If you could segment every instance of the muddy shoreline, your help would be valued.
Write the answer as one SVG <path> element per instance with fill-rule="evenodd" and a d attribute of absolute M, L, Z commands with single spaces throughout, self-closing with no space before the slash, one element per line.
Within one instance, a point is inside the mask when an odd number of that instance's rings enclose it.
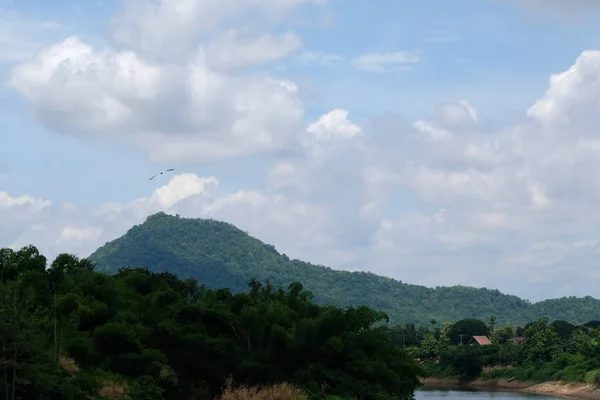
<path fill-rule="evenodd" d="M 513 380 L 500 379 L 486 380 L 478 380 L 465 384 L 459 384 L 456 380 L 450 379 L 428 378 L 422 378 L 421 381 L 425 387 L 431 387 L 450 388 L 454 387 L 475 388 L 493 390 L 515 391 L 575 399 L 596 400 L 600 400 L 600 386 L 578 383 L 547 382 L 538 384 Z"/>

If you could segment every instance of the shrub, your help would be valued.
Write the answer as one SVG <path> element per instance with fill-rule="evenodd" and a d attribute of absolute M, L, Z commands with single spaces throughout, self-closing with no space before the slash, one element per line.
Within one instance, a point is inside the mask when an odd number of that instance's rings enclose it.
<path fill-rule="evenodd" d="M 596 370 L 589 371 L 585 376 L 584 381 L 589 384 L 591 384 L 600 385 L 600 369 L 596 369 Z"/>

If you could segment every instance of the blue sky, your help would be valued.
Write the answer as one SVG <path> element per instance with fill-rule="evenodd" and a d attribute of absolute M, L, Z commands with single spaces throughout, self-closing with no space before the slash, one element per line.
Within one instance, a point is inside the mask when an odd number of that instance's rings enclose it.
<path fill-rule="evenodd" d="M 161 0 L 164 13 L 148 13 L 150 0 L 130 2 L 2 1 L 0 6 L 0 78 L 6 83 L 0 90 L 0 126 L 4 127 L 0 152 L 0 192 L 6 192 L 4 209 L 14 226 L 0 231 L 0 245 L 13 247 L 32 242 L 53 256 L 63 250 L 84 255 L 159 210 L 195 217 L 213 217 L 230 221 L 293 256 L 337 268 L 370 270 L 410 282 L 429 285 L 460 284 L 494 287 L 534 299 L 562 295 L 600 295 L 595 288 L 579 283 L 592 276 L 569 268 L 592 269 L 597 236 L 592 215 L 582 208 L 575 218 L 563 190 L 580 190 L 581 208 L 595 202 L 594 183 L 551 180 L 559 170 L 566 176 L 585 174 L 584 167 L 593 167 L 592 136 L 583 126 L 594 122 L 594 77 L 600 74 L 593 50 L 600 48 L 600 28 L 592 23 L 599 8 L 585 0 L 554 1 L 542 9 L 535 0 L 379 1 L 376 7 L 365 1 L 260 0 L 254 8 L 229 0 L 218 11 L 202 0 L 184 14 L 174 12 L 181 0 Z M 592 50 L 569 80 L 553 85 L 549 76 L 568 70 L 585 50 Z M 158 170 L 174 167 L 177 174 L 150 181 L 146 180 Z M 535 103 L 554 106 L 546 113 L 526 114 Z M 516 286 L 510 282 L 522 267 L 531 276 Z M 470 270 L 489 264 L 489 275 L 474 278 Z M 218 179 L 218 188 L 204 189 L 203 179 Z M 565 159 L 585 160 L 560 169 Z M 74 35 L 80 41 L 53 48 Z M 387 57 L 396 61 L 390 70 L 381 61 Z M 283 80 L 298 90 L 282 90 Z M 107 203 L 119 208 L 108 213 Z M 387 115 L 386 124 L 375 124 Z"/>
<path fill-rule="evenodd" d="M 590 24 L 574 26 L 532 17 L 512 6 L 472 0 L 449 4 L 445 1 L 401 2 L 390 0 L 381 1 L 377 7 L 368 7 L 364 1 L 333 2 L 323 25 L 295 23 L 307 49 L 352 58 L 361 53 L 391 51 L 399 49 L 423 53 L 423 62 L 414 70 L 388 74 L 363 74 L 345 65 L 329 67 L 307 66 L 286 59 L 265 67 L 277 76 L 309 81 L 315 93 L 309 93 L 307 118 L 316 118 L 325 111 L 337 107 L 345 108 L 358 120 L 367 120 L 386 110 L 397 111 L 412 119 L 429 117 L 433 108 L 440 102 L 466 98 L 478 107 L 483 117 L 492 121 L 521 117 L 522 112 L 545 90 L 549 75 L 566 69 L 580 52 L 597 43 Z M 13 172 L 1 182 L 9 192 L 30 193 L 59 200 L 93 205 L 108 201 L 121 201 L 146 194 L 148 183 L 134 177 L 147 175 L 157 169 L 168 168 L 172 164 L 148 165 L 142 153 L 109 144 L 68 139 L 52 134 L 28 117 L 28 105 L 14 93 L 2 90 L 2 125 L 13 131 L 28 133 L 8 135 L 8 142 L 1 151 L 3 161 Z M 115 9 L 114 2 L 57 2 L 24 1 L 9 5 L 5 9 L 45 21 L 54 21 L 66 27 L 51 35 L 57 41 L 69 35 L 102 39 Z M 109 193 L 101 189 L 93 194 L 79 190 L 93 180 L 99 188 L 112 184 L 120 189 Z M 211 174 L 218 172 L 214 167 L 203 165 L 199 172 Z M 239 180 L 257 179 L 240 175 L 240 169 L 232 167 Z M 309 12 L 304 12 L 304 20 L 315 21 Z M 25 157 L 18 149 L 30 148 Z M 64 167 L 87 164 L 87 168 Z M 11 65 L 2 65 L 4 74 Z"/>

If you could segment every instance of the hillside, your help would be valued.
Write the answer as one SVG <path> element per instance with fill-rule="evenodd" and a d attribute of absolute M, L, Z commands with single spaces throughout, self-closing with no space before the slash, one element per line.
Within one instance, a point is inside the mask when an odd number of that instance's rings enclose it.
<path fill-rule="evenodd" d="M 271 245 L 266 244 L 230 224 L 213 220 L 189 219 L 158 213 L 147 218 L 145 222 L 132 228 L 123 236 L 97 249 L 89 258 L 100 272 L 114 273 L 121 267 L 143 267 L 155 272 L 171 272 L 182 278 L 193 277 L 210 288 L 228 287 L 235 292 L 248 290 L 247 282 L 253 277 L 261 281 L 268 279 L 275 285 L 286 285 L 297 280 L 314 294 L 316 303 L 343 306 L 365 305 L 387 312 L 392 323 L 414 322 L 427 325 L 432 317 L 442 322 L 475 317 L 485 321 L 493 314 L 499 323 L 523 324 L 539 317 L 547 316 L 551 319 L 563 319 L 577 324 L 600 318 L 600 300 L 590 297 L 553 299 L 535 303 L 493 290 L 460 286 L 431 288 L 409 284 L 370 273 L 341 271 L 288 258 L 285 254 L 281 254 Z"/>

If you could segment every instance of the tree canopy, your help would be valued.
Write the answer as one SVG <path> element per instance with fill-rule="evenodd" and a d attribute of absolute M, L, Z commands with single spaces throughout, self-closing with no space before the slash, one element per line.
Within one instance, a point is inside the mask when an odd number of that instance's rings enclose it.
<path fill-rule="evenodd" d="M 550 322 L 546 317 L 529 322 L 522 327 L 507 325 L 495 328 L 488 336 L 491 340 L 491 344 L 481 345 L 471 340 L 472 336 L 485 335 L 485 329 L 489 329 L 483 321 L 469 318 L 445 324 L 441 327 L 421 328 L 416 329 L 411 324 L 397 325 L 390 330 L 391 339 L 420 361 L 423 368 L 428 375 L 439 378 L 453 378 L 463 381 L 478 379 L 505 379 L 537 382 L 555 381 L 576 382 L 600 385 L 600 331 L 594 320 L 580 325 L 573 325 L 563 321 Z M 457 332 L 463 332 L 464 336 L 462 345 L 456 338 Z M 399 341 L 403 337 L 411 337 L 409 346 Z M 512 340 L 517 332 L 523 335 L 518 341 Z"/>
<path fill-rule="evenodd" d="M 323 305 L 331 304 L 340 307 L 365 305 L 386 312 L 393 323 L 411 323 L 428 326 L 433 318 L 438 323 L 453 322 L 463 318 L 474 318 L 497 325 L 508 324 L 521 325 L 541 317 L 578 324 L 595 319 L 600 315 L 600 300 L 589 297 L 582 298 L 568 297 L 534 303 L 490 289 L 478 289 L 462 286 L 429 288 L 405 283 L 370 273 L 341 271 L 297 260 L 290 260 L 287 255 L 279 253 L 272 245 L 266 244 L 230 224 L 208 219 L 188 219 L 159 213 L 149 217 L 144 223 L 133 227 L 123 236 L 97 249 L 90 257 L 100 271 L 114 274 L 122 267 L 144 267 L 155 273 L 170 272 L 182 278 L 194 278 L 213 289 L 228 287 L 234 294 L 248 290 L 247 282 L 253 278 L 286 287 L 293 282 L 300 282 L 314 294 L 314 302 Z"/>
<path fill-rule="evenodd" d="M 208 399 L 218 395 L 229 376 L 238 384 L 267 385 L 283 382 L 296 384 L 315 397 L 328 395 L 351 396 L 377 395 L 383 398 L 411 398 L 421 372 L 417 363 L 395 344 L 387 326 L 388 315 L 364 306 L 344 308 L 314 304 L 311 293 L 297 281 L 284 288 L 251 279 L 246 293 L 232 293 L 228 288 L 210 289 L 191 278 L 181 280 L 170 272 L 155 273 L 145 269 L 119 269 L 113 276 L 95 272 L 91 261 L 62 253 L 46 269 L 46 258 L 32 245 L 17 251 L 0 248 L 0 389 L 6 399 L 92 399 L 119 396 L 124 399 L 179 399 L 189 396 L 199 399 Z"/>
<path fill-rule="evenodd" d="M 454 344 L 465 343 L 470 340 L 474 336 L 488 336 L 489 330 L 485 323 L 477 319 L 470 318 L 466 318 L 458 321 L 453 324 L 449 332 L 450 336 L 450 341 Z M 463 342 L 462 336 L 466 338 Z"/>

